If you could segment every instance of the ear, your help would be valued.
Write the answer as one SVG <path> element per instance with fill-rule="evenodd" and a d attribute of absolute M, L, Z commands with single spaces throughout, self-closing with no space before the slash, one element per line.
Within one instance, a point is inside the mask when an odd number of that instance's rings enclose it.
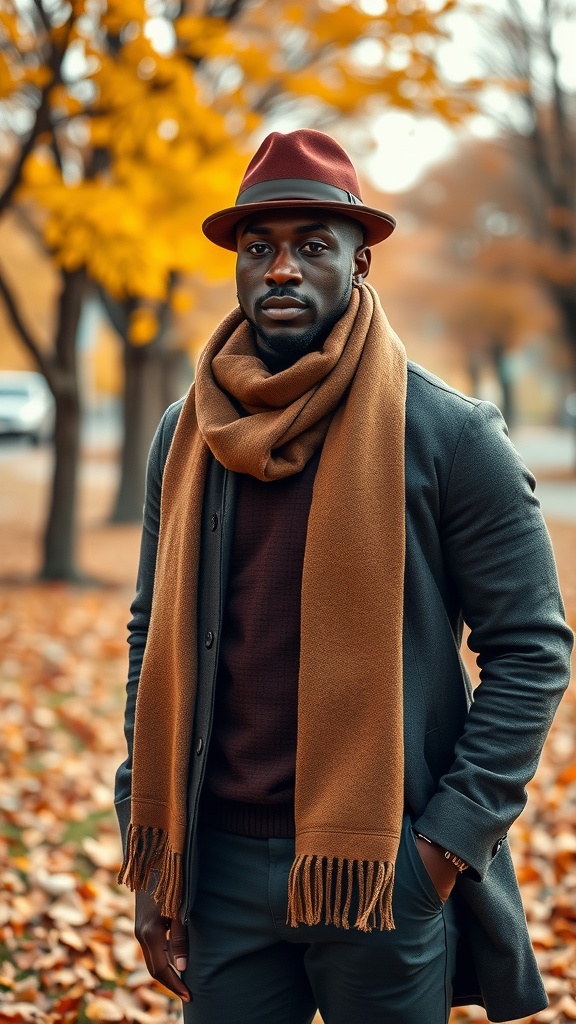
<path fill-rule="evenodd" d="M 356 249 L 354 259 L 353 282 L 355 285 L 360 286 L 368 275 L 371 263 L 371 250 L 366 246 L 361 246 Z"/>

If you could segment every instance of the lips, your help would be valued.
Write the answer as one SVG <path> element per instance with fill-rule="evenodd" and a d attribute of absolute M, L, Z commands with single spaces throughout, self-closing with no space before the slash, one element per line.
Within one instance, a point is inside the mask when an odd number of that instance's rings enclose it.
<path fill-rule="evenodd" d="M 299 299 L 287 296 L 280 297 L 270 297 L 264 300 L 261 304 L 261 309 L 268 318 L 276 320 L 288 320 L 299 316 L 309 308 L 306 303 Z"/>
<path fill-rule="evenodd" d="M 271 296 L 263 301 L 261 304 L 261 308 L 265 309 L 276 308 L 306 308 L 306 303 L 299 299 L 288 296 L 277 297 Z"/>

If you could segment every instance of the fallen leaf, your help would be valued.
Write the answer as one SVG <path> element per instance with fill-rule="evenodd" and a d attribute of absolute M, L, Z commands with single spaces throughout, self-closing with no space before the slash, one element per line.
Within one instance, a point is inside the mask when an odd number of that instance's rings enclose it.
<path fill-rule="evenodd" d="M 51 1024 L 48 1015 L 43 1012 L 39 1009 L 25 1002 L 3 1005 L 1 1009 L 0 1020 L 7 1020 L 15 1022 L 15 1024 Z"/>
<path fill-rule="evenodd" d="M 86 948 L 86 944 L 80 933 L 68 927 L 62 927 L 58 933 L 59 941 L 64 944 L 78 951 L 84 951 Z"/>
<path fill-rule="evenodd" d="M 114 1001 L 105 997 L 96 997 L 88 1003 L 85 1014 L 88 1019 L 98 1021 L 122 1021 L 125 1015 L 121 1007 Z"/>
<path fill-rule="evenodd" d="M 565 1015 L 570 1020 L 576 1020 L 576 1000 L 569 995 L 564 995 L 560 1000 L 557 1006 L 557 1010 Z"/>
<path fill-rule="evenodd" d="M 40 867 L 33 878 L 42 889 L 51 896 L 57 896 L 75 890 L 78 881 L 72 873 L 56 873 L 52 874 L 41 868 Z"/>
<path fill-rule="evenodd" d="M 90 919 L 85 906 L 79 894 L 76 891 L 67 893 L 59 898 L 48 908 L 47 913 L 50 918 L 59 923 L 75 926 L 79 926 L 84 924 Z"/>
<path fill-rule="evenodd" d="M 117 837 L 107 837 L 97 840 L 92 837 L 85 837 L 82 841 L 82 847 L 90 859 L 96 866 L 105 868 L 111 871 L 119 871 L 122 861 L 120 841 Z"/>

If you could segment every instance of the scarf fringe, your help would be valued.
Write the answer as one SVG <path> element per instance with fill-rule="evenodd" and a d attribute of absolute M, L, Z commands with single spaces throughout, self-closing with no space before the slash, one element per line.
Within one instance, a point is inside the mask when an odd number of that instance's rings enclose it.
<path fill-rule="evenodd" d="M 390 862 L 362 861 L 338 857 L 330 858 L 304 854 L 296 857 L 291 868 L 288 885 L 288 903 L 287 924 L 296 928 L 299 924 L 314 925 L 322 922 L 346 929 L 353 928 L 363 932 L 369 932 L 373 930 L 393 930 L 392 896 L 394 877 L 394 864 Z M 350 924 L 350 907 L 355 883 L 358 891 L 358 907 L 355 922 Z"/>
<path fill-rule="evenodd" d="M 148 891 L 153 880 L 153 874 L 158 871 L 159 877 L 153 892 L 154 900 L 159 904 L 162 915 L 171 918 L 176 918 L 179 914 L 182 889 L 182 856 L 170 848 L 168 834 L 164 829 L 130 824 L 127 835 L 126 852 L 118 877 L 118 883 L 127 885 L 130 890 Z"/>

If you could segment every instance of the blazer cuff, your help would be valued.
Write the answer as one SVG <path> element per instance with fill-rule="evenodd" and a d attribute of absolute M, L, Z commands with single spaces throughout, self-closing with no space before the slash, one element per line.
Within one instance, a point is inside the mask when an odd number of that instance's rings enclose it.
<path fill-rule="evenodd" d="M 128 830 L 131 818 L 131 797 L 129 796 L 114 804 L 117 816 L 121 835 L 123 856 L 126 854 L 126 843 Z"/>
<path fill-rule="evenodd" d="M 434 842 L 460 857 L 470 866 L 464 875 L 472 880 L 483 881 L 490 865 L 506 839 L 506 835 L 503 831 L 501 819 L 485 808 L 475 803 L 464 795 L 455 791 L 442 791 L 436 793 L 429 802 L 421 816 L 412 823 L 414 829 L 426 836 Z"/>

